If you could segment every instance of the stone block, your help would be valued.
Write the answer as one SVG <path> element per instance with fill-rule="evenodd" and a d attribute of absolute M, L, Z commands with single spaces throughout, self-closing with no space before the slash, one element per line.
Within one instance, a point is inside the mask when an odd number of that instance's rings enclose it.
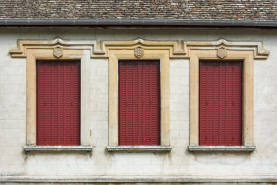
<path fill-rule="evenodd" d="M 105 174 L 106 166 L 104 165 L 87 165 L 87 171 L 86 173 L 90 175 L 94 175 Z"/>
<path fill-rule="evenodd" d="M 67 165 L 60 165 L 55 164 L 51 165 L 47 165 L 47 170 L 49 175 L 54 175 L 67 174 L 67 169 L 68 169 Z"/>
<path fill-rule="evenodd" d="M 124 174 L 124 166 L 122 165 L 116 165 L 112 164 L 110 165 L 105 165 L 105 170 L 106 174 L 112 174 L 110 175 L 120 174 Z"/>
<path fill-rule="evenodd" d="M 59 32 L 60 35 L 62 35 L 62 38 L 66 40 L 76 39 L 75 40 L 77 39 L 77 30 L 75 29 L 60 29 Z"/>
<path fill-rule="evenodd" d="M 180 102 L 179 94 L 173 94 L 173 92 L 170 96 L 170 101 L 171 103 L 175 103 Z M 175 86 L 174 89 L 176 89 Z M 172 87 L 172 86 L 171 85 L 171 87 Z M 176 85 L 176 87 L 177 87 L 177 86 Z"/>
<path fill-rule="evenodd" d="M 1 86 L 3 84 L 9 84 L 10 82 L 10 76 L 1 76 L 0 81 Z"/>
<path fill-rule="evenodd" d="M 92 112 L 91 115 L 92 119 L 96 121 L 107 121 L 108 119 L 108 112 Z"/>
<path fill-rule="evenodd" d="M 181 156 L 171 156 L 170 160 L 169 158 L 170 162 L 170 165 L 187 165 L 188 163 L 188 158 L 183 157 L 183 155 L 179 155 Z"/>
<path fill-rule="evenodd" d="M 93 29 L 90 29 L 86 30 L 77 30 L 76 33 L 77 39 L 84 40 L 94 40 L 96 39 L 95 32 L 97 32 Z"/>
<path fill-rule="evenodd" d="M 106 67 L 97 67 L 97 74 L 96 72 L 97 76 L 107 76 L 108 74 L 108 68 Z"/>
<path fill-rule="evenodd" d="M 75 164 L 73 165 L 66 165 L 68 175 L 69 174 L 77 174 L 75 175 L 80 174 L 86 174 L 87 172 L 87 165 L 79 165 Z"/>
<path fill-rule="evenodd" d="M 147 32 L 148 35 L 150 33 L 146 30 L 142 29 L 137 30 L 135 29 L 133 30 L 132 30 L 131 34 L 132 32 L 132 39 L 143 38 L 145 38 Z"/>
<path fill-rule="evenodd" d="M 97 93 L 101 94 L 104 93 L 108 93 L 108 85 L 107 84 L 101 85 L 103 84 L 99 84 L 98 86 L 97 84 L 97 91 L 96 89 Z"/>
<path fill-rule="evenodd" d="M 108 130 L 97 130 L 96 135 L 95 133 L 94 138 L 103 139 L 104 138 L 108 138 Z"/>
<path fill-rule="evenodd" d="M 174 147 L 186 147 L 184 144 L 184 143 L 183 139 L 176 138 L 178 139 L 174 138 L 171 138 L 171 143 L 170 144 Z"/>
<path fill-rule="evenodd" d="M 185 110 L 187 106 L 179 102 L 177 103 L 172 103 L 174 102 L 170 103 L 170 110 L 173 111 L 177 111 L 175 112 L 179 111 L 180 112 L 185 111 Z"/>
<path fill-rule="evenodd" d="M 216 168 L 216 173 L 218 174 L 222 174 L 226 175 L 230 174 L 234 174 L 234 169 L 235 169 L 234 165 L 217 165 Z"/>
<path fill-rule="evenodd" d="M 270 165 L 270 170 L 271 174 L 276 174 L 277 172 L 277 165 L 275 163 L 274 165 Z"/>
<path fill-rule="evenodd" d="M 175 76 L 176 77 L 172 76 L 170 78 L 170 86 L 179 86 L 180 85 L 180 81 L 179 78 L 181 77 Z M 174 94 L 174 92 L 173 92 L 170 94 Z"/>
<path fill-rule="evenodd" d="M 180 60 L 178 59 L 170 59 L 170 66 L 171 70 L 173 68 L 179 68 L 180 66 Z"/>
<path fill-rule="evenodd" d="M 196 165 L 180 165 L 180 174 L 183 175 L 188 175 L 197 174 L 198 172 L 198 166 Z"/>
<path fill-rule="evenodd" d="M 0 174 L 2 175 L 6 175 L 10 174 L 9 170 L 9 166 L 11 165 L 1 164 L 0 165 Z"/>
<path fill-rule="evenodd" d="M 114 156 L 114 164 L 134 164 L 134 156 L 132 154 L 124 153 L 120 154 L 122 153 L 115 153 Z"/>
<path fill-rule="evenodd" d="M 5 111 L 16 110 L 18 110 L 18 103 L 4 103 L 6 104 L 2 104 L 4 108 Z"/>
<path fill-rule="evenodd" d="M 176 76 L 180 77 L 182 76 L 186 76 L 190 73 L 189 72 L 188 68 L 171 68 L 170 73 L 172 77 Z"/>
<path fill-rule="evenodd" d="M 110 30 L 100 29 L 102 30 L 97 30 L 95 31 L 96 37 L 96 38 L 98 41 L 109 40 L 115 40 L 115 36 L 114 32 L 115 32 L 114 30 Z"/>
<path fill-rule="evenodd" d="M 180 170 L 180 165 L 164 165 L 164 173 L 168 175 L 177 175 L 178 174 L 179 176 Z"/>
<path fill-rule="evenodd" d="M 226 32 L 223 30 L 217 30 L 219 31 L 215 30 L 209 30 L 211 31 L 207 31 L 208 36 L 208 40 L 213 41 L 221 39 L 226 38 Z"/>
<path fill-rule="evenodd" d="M 24 166 L 25 165 L 20 164 L 16 164 L 14 165 L 9 165 L 8 169 L 9 173 L 9 174 L 20 175 L 24 174 L 25 171 Z"/>
<path fill-rule="evenodd" d="M 234 173 L 239 175 L 248 174 L 252 174 L 252 165 L 241 164 L 239 165 L 235 165 Z"/>
<path fill-rule="evenodd" d="M 157 165 L 163 165 L 164 163 L 163 162 L 165 158 L 165 156 L 163 155 L 152 155 L 151 158 L 151 164 L 154 165 L 152 164 Z"/>
<path fill-rule="evenodd" d="M 117 40 L 130 40 L 134 39 L 132 37 L 132 30 L 116 30 L 114 33 L 114 39 Z"/>
<path fill-rule="evenodd" d="M 180 119 L 180 115 L 179 117 L 180 113 L 179 111 L 173 111 L 175 112 L 171 111 L 170 114 L 170 120 L 175 121 L 181 120 Z"/>
<path fill-rule="evenodd" d="M 188 121 L 183 121 L 179 120 L 181 121 L 171 121 L 170 128 L 171 129 L 188 129 L 187 125 L 188 127 Z"/>
<path fill-rule="evenodd" d="M 179 136 L 180 139 L 184 139 L 184 141 L 188 141 L 185 143 L 188 143 L 189 135 L 189 129 L 181 129 L 179 130 L 180 134 L 180 138 Z"/>
<path fill-rule="evenodd" d="M 46 165 L 30 165 L 26 166 L 26 173 L 29 175 L 43 175 L 48 174 L 48 166 Z"/>
<path fill-rule="evenodd" d="M 96 127 L 97 129 L 102 130 L 108 130 L 108 122 L 106 121 L 95 121 Z"/>
<path fill-rule="evenodd" d="M 205 164 L 207 165 L 201 164 L 203 165 L 198 165 L 198 172 L 199 176 L 201 174 L 205 175 L 203 174 L 207 175 L 216 174 L 217 166 L 218 165 L 209 165 Z"/>
<path fill-rule="evenodd" d="M 100 147 L 98 146 L 103 147 L 103 150 L 106 150 L 106 148 L 108 145 L 108 137 L 104 137 L 106 138 L 99 138 L 101 139 L 98 138 L 96 139 L 95 146 L 97 146 Z"/>
<path fill-rule="evenodd" d="M 206 32 L 202 33 L 204 32 L 197 30 L 190 30 L 189 32 L 188 39 L 192 41 L 203 40 L 207 40 L 208 38 L 208 33 Z"/>
<path fill-rule="evenodd" d="M 83 164 L 81 165 L 88 164 L 96 164 L 96 159 L 92 158 L 92 156 L 80 154 L 79 154 L 75 157 L 77 157 L 76 164 Z"/>
<path fill-rule="evenodd" d="M 91 76 L 91 84 L 103 84 L 101 85 L 105 84 L 108 84 L 108 77 L 106 76 Z"/>
<path fill-rule="evenodd" d="M 189 68 L 189 59 L 180 59 L 180 67 L 183 68 Z M 189 77 L 189 74 L 188 75 Z"/>
<path fill-rule="evenodd" d="M 142 168 L 142 174 L 147 175 L 159 175 L 163 173 L 163 165 L 143 165 Z"/>
<path fill-rule="evenodd" d="M 149 153 L 137 153 L 139 154 L 135 154 L 134 157 L 134 164 L 139 165 L 151 165 L 151 158 L 153 154 Z"/>
<path fill-rule="evenodd" d="M 139 175 L 142 174 L 142 169 L 143 165 L 136 165 L 128 164 L 124 164 L 124 174 L 131 175 L 131 174 L 135 175 Z"/>
<path fill-rule="evenodd" d="M 107 71 L 108 69 L 108 61 L 109 63 L 108 59 L 91 59 L 91 65 L 92 63 L 91 68 L 106 67 Z"/>
<path fill-rule="evenodd" d="M 108 94 L 95 94 L 91 96 L 91 102 L 93 103 L 102 102 L 106 103 L 104 102 L 108 102 Z"/>
<path fill-rule="evenodd" d="M 254 165 L 252 166 L 253 170 L 253 174 L 264 174 L 262 175 L 270 174 L 271 170 L 271 166 L 269 165 Z"/>
<path fill-rule="evenodd" d="M 180 138 L 180 131 L 178 130 L 170 130 L 170 138 Z"/>
<path fill-rule="evenodd" d="M 20 76 L 24 76 L 22 77 L 26 78 L 26 66 L 20 66 L 18 69 L 18 75 Z M 26 79 L 25 82 L 26 84 Z"/>
<path fill-rule="evenodd" d="M 5 65 L 0 65 L 0 75 L 3 76 L 7 76 L 5 75 L 10 76 L 18 75 L 19 73 L 18 67 L 17 66 Z"/>

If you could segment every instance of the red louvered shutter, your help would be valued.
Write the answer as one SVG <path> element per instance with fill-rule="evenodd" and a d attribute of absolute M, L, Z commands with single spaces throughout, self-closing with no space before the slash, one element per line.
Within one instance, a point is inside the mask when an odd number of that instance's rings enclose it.
<path fill-rule="evenodd" d="M 119 145 L 160 145 L 160 88 L 159 61 L 120 61 L 119 64 Z"/>
<path fill-rule="evenodd" d="M 221 62 L 207 61 L 200 61 L 200 69 L 199 98 L 199 141 L 200 145 L 224 145 L 222 146 L 238 145 L 242 145 L 242 62 L 236 61 Z"/>
<path fill-rule="evenodd" d="M 80 145 L 80 61 L 37 61 L 37 145 Z"/>

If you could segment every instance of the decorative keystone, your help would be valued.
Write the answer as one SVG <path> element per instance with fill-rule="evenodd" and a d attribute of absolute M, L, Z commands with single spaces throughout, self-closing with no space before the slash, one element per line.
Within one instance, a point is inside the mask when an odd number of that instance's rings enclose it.
<path fill-rule="evenodd" d="M 60 58 L 63 54 L 63 49 L 59 47 L 57 47 L 53 49 L 53 55 L 58 58 Z"/>
<path fill-rule="evenodd" d="M 218 49 L 218 54 L 217 52 L 218 57 L 222 59 L 226 57 L 227 55 L 227 49 L 223 47 L 222 47 Z"/>
<path fill-rule="evenodd" d="M 135 48 L 135 56 L 140 59 L 144 54 L 144 49 L 140 47 L 136 47 L 138 48 Z"/>

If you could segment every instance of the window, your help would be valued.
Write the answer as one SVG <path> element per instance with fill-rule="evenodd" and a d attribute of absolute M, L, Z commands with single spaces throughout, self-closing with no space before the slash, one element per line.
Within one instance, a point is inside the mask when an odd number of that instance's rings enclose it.
<path fill-rule="evenodd" d="M 255 150 L 253 130 L 253 104 L 254 90 L 253 86 L 254 66 L 254 56 L 253 51 L 239 50 L 235 50 L 227 49 L 227 54 L 224 59 L 219 59 L 217 50 L 202 48 L 191 50 L 190 55 L 190 137 L 188 149 L 191 152 L 208 152 L 212 151 L 217 152 L 251 152 Z"/>
<path fill-rule="evenodd" d="M 159 61 L 119 61 L 119 99 L 118 97 L 119 105 L 119 145 L 160 145 L 160 76 L 159 72 L 160 66 Z"/>
<path fill-rule="evenodd" d="M 133 45 L 128 45 L 121 49 L 110 49 L 109 52 L 109 144 L 107 147 L 107 151 L 112 152 L 170 152 L 172 148 L 170 145 L 170 114 L 169 110 L 170 106 L 169 102 L 170 98 L 170 82 L 169 73 L 170 69 L 169 50 L 153 49 L 149 48 L 144 50 L 144 54 L 140 60 L 134 54 Z M 131 83 L 122 86 L 122 80 L 120 80 L 122 72 L 120 68 L 124 66 L 124 64 L 128 66 L 128 79 L 131 79 Z M 125 86 L 128 85 L 127 98 L 128 104 L 127 103 L 119 105 L 124 97 L 121 96 L 119 88 L 127 87 Z M 137 94 L 143 92 L 144 101 L 140 98 L 140 104 L 138 100 L 130 101 L 136 94 L 132 93 L 133 88 Z M 122 116 L 123 120 L 120 120 L 121 111 L 124 111 L 124 109 L 128 111 L 129 118 L 126 120 L 126 115 Z M 137 82 L 133 84 L 133 77 Z M 124 135 L 120 141 L 120 134 Z M 141 115 L 140 123 L 138 115 Z M 136 85 L 134 88 L 130 84 Z M 135 101 L 136 106 L 132 106 Z M 125 109 L 127 104 L 129 109 Z M 144 106 L 144 115 L 142 114 Z M 133 123 L 139 123 L 139 124 L 135 125 Z M 140 75 L 138 72 L 140 69 Z M 128 137 L 126 142 L 126 136 Z M 138 85 L 140 82 L 141 86 Z M 151 118 L 149 117 L 151 113 Z M 134 121 L 133 119 L 138 119 Z"/>
<path fill-rule="evenodd" d="M 37 61 L 37 145 L 80 145 L 80 61 Z"/>
<path fill-rule="evenodd" d="M 200 61 L 199 70 L 199 141 L 199 145 L 209 145 L 214 146 L 218 145 L 229 146 L 242 145 L 242 62 L 238 61 Z"/>

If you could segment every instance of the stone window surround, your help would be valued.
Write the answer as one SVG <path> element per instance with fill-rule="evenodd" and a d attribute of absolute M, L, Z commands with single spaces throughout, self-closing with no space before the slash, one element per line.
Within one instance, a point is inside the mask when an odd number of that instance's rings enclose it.
<path fill-rule="evenodd" d="M 58 59 L 53 55 L 53 49 L 58 46 L 52 46 L 54 47 L 41 49 L 33 48 L 29 48 L 25 50 L 26 54 L 26 114 L 26 128 L 27 132 L 26 137 L 26 146 L 24 146 L 25 152 L 44 152 L 48 151 L 55 152 L 88 152 L 92 151 L 92 147 L 90 143 L 90 125 L 88 117 L 89 117 L 89 102 L 85 100 L 90 99 L 89 87 L 84 84 L 89 83 L 90 75 L 90 51 L 86 50 L 68 49 L 64 48 L 62 57 Z M 80 133 L 80 146 L 36 146 L 36 60 L 52 60 L 56 61 L 61 60 L 81 60 L 81 108 Z"/>
<path fill-rule="evenodd" d="M 116 152 L 120 151 L 133 152 L 149 152 L 153 151 L 158 152 L 166 152 L 171 150 L 170 143 L 170 130 L 169 105 L 170 107 L 169 100 L 170 93 L 169 90 L 169 71 L 170 67 L 169 58 L 169 52 L 166 50 L 160 50 L 144 49 L 144 55 L 139 59 L 136 58 L 134 54 L 134 49 L 127 49 L 120 50 L 110 50 L 109 53 L 109 145 L 106 150 Z M 118 146 L 118 128 L 119 130 L 118 121 L 118 61 L 121 60 L 160 60 L 160 74 L 161 108 L 161 122 L 160 120 L 161 128 L 160 133 L 161 137 L 160 140 L 161 146 L 142 146 L 138 147 L 130 146 Z"/>
<path fill-rule="evenodd" d="M 169 123 L 170 125 L 169 110 L 169 70 L 171 58 L 190 58 L 190 144 L 188 148 L 189 151 L 253 151 L 255 148 L 253 138 L 253 75 L 254 59 L 266 59 L 269 53 L 269 51 L 263 49 L 262 42 L 229 42 L 223 39 L 216 41 L 209 41 L 205 42 L 197 41 L 147 41 L 142 39 L 138 39 L 130 41 L 102 41 L 98 42 L 95 40 L 64 40 L 57 38 L 53 40 L 18 40 L 17 47 L 10 50 L 11 56 L 15 58 L 27 58 L 27 141 L 26 151 L 32 148 L 27 146 L 35 146 L 36 142 L 36 130 L 35 93 L 36 85 L 35 70 L 36 60 L 59 60 L 53 56 L 53 49 L 60 46 L 64 51 L 61 60 L 76 59 L 81 61 L 82 80 L 86 76 L 90 76 L 90 72 L 86 66 L 89 65 L 90 58 L 109 58 L 109 142 L 108 151 L 119 151 L 124 152 L 170 151 L 172 147 L 170 146 Z M 221 60 L 217 56 L 217 49 L 222 47 L 227 48 L 227 56 L 223 60 L 240 60 L 244 61 L 244 82 L 247 81 L 247 89 L 244 87 L 244 98 L 243 107 L 249 107 L 248 111 L 244 110 L 243 129 L 243 146 L 235 147 L 221 147 L 215 146 L 207 147 L 199 146 L 198 133 L 198 79 L 199 59 Z M 158 59 L 162 63 L 161 68 L 161 84 L 164 83 L 161 87 L 162 94 L 161 95 L 162 110 L 161 129 L 161 148 L 155 147 L 151 148 L 142 146 L 133 147 L 118 146 L 117 99 L 117 64 L 119 59 L 137 59 L 134 55 L 134 49 L 139 46 L 145 49 L 145 53 L 141 60 Z M 84 100 L 90 96 L 84 88 L 85 81 L 81 80 L 81 145 L 90 146 L 90 131 L 89 120 L 85 119 L 89 114 L 89 104 Z M 48 149 L 51 151 L 57 151 L 57 149 Z M 61 150 L 64 151 L 70 150 L 67 148 Z M 76 151 L 75 147 L 72 151 Z M 245 97 L 249 94 L 249 97 Z"/>
<path fill-rule="evenodd" d="M 254 59 L 254 55 L 253 51 L 237 50 L 227 50 L 227 55 L 224 59 L 220 59 L 217 55 L 217 50 L 200 50 L 196 49 L 191 51 L 190 56 L 190 140 L 188 150 L 192 152 L 207 152 L 216 151 L 223 152 L 227 151 L 240 152 L 250 152 L 255 150 L 254 139 L 254 127 L 253 122 L 254 118 Z M 199 146 L 199 61 L 201 60 L 229 61 L 232 60 L 243 61 L 243 73 L 242 71 L 243 79 L 243 89 L 242 118 L 242 146 Z"/>

